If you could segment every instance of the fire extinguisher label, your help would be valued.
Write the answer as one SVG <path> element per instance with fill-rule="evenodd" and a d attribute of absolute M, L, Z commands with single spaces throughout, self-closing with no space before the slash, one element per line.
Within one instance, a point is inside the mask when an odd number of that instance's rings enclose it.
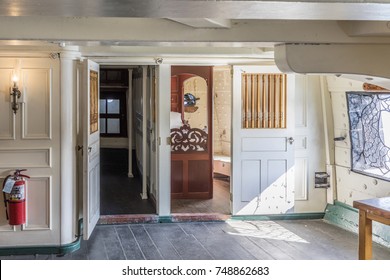
<path fill-rule="evenodd" d="M 9 199 L 10 201 L 14 201 L 23 200 L 25 199 L 24 186 L 25 185 L 14 185 L 14 186 L 10 194 Z"/>
<path fill-rule="evenodd" d="M 15 183 L 15 180 L 12 178 L 8 178 L 4 185 L 3 192 L 7 193 L 11 193 L 12 190 Z"/>

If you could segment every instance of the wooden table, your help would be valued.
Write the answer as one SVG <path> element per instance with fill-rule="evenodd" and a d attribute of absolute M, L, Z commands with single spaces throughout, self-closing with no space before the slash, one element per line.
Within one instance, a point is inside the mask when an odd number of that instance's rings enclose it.
<path fill-rule="evenodd" d="M 363 260 L 372 259 L 372 221 L 376 221 L 390 226 L 390 197 L 385 197 L 383 198 L 377 198 L 355 201 L 353 203 L 353 207 L 359 209 L 359 259 Z"/>

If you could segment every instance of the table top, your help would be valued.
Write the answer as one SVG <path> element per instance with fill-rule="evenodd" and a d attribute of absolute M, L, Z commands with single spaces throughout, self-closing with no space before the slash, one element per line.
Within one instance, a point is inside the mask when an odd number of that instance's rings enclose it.
<path fill-rule="evenodd" d="M 360 210 L 370 211 L 372 213 L 390 219 L 390 197 L 385 197 L 381 198 L 375 198 L 362 200 L 354 201 L 352 206 Z"/>

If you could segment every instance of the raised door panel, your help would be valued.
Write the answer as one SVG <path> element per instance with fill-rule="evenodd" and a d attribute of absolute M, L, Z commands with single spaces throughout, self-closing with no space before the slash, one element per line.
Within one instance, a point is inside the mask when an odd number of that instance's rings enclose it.
<path fill-rule="evenodd" d="M 23 69 L 21 85 L 23 89 L 24 100 L 23 109 L 23 133 L 22 135 L 23 139 L 51 139 L 51 98 L 52 94 L 51 77 L 52 76 L 51 69 L 43 68 L 37 68 L 35 69 Z"/>
<path fill-rule="evenodd" d="M 171 190 L 172 194 L 178 194 L 183 193 L 183 174 L 184 176 L 183 169 L 183 161 L 176 160 L 172 160 L 171 163 Z"/>
<path fill-rule="evenodd" d="M 207 160 L 189 160 L 188 163 L 189 168 L 188 169 L 188 194 L 196 194 L 207 197 L 209 196 L 210 184 L 210 180 L 209 178 L 211 173 L 209 161 Z"/>
<path fill-rule="evenodd" d="M 35 176 L 28 180 L 27 189 L 27 205 L 26 204 L 28 214 L 26 220 L 25 230 L 50 230 L 52 226 L 52 211 L 50 203 L 52 201 L 51 197 L 52 193 L 52 182 L 51 177 L 35 177 Z M 28 203 L 28 201 L 40 201 L 40 204 L 34 204 Z"/>

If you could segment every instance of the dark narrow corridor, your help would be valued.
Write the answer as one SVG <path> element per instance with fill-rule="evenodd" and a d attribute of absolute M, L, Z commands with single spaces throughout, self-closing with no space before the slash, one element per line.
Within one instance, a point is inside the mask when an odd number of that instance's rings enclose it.
<path fill-rule="evenodd" d="M 136 167 L 135 157 L 133 157 L 133 170 L 134 178 L 130 178 L 127 176 L 128 168 L 128 149 L 121 149 L 101 148 L 101 159 L 100 157 L 101 167 L 100 172 L 101 176 L 100 181 L 100 211 L 101 215 L 139 214 L 154 214 L 156 211 L 150 200 L 142 200 L 140 195 L 142 191 L 142 183 L 141 176 Z"/>

